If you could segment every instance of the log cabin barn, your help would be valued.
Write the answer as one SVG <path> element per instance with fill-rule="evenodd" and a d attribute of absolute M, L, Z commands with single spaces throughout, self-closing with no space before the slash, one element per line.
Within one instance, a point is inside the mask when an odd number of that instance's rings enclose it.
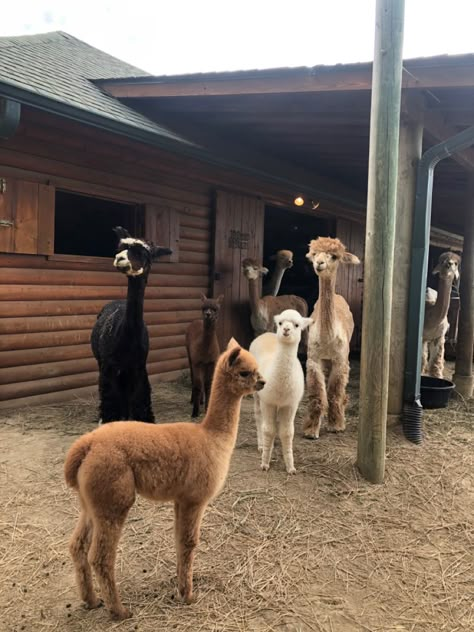
<path fill-rule="evenodd" d="M 221 346 L 233 335 L 244 345 L 250 342 L 248 288 L 240 264 L 245 257 L 255 257 L 271 267 L 269 256 L 282 247 L 295 251 L 295 266 L 286 273 L 280 293 L 298 293 L 312 304 L 317 297 L 317 280 L 304 258 L 309 240 L 319 235 L 338 236 L 359 258 L 364 251 L 371 85 L 371 64 L 154 77 L 60 31 L 39 35 L 0 38 L 0 409 L 63 401 L 96 392 L 98 373 L 88 340 L 98 312 L 106 302 L 126 295 L 126 279 L 111 266 L 116 246 L 112 228 L 115 224 L 173 250 L 173 254 L 153 266 L 145 296 L 145 316 L 151 337 L 148 367 L 151 383 L 175 379 L 188 367 L 183 335 L 189 322 L 200 317 L 200 292 L 225 296 L 219 331 Z M 400 166 L 399 204 L 412 213 L 417 161 L 424 150 L 474 123 L 474 55 L 413 59 L 404 63 Z M 464 229 L 473 202 L 467 191 L 474 164 L 474 150 L 470 149 L 441 162 L 435 178 L 431 234 L 433 259 L 442 249 L 462 250 Z M 354 352 L 360 347 L 363 282 L 362 265 L 339 272 L 337 290 L 347 298 L 355 318 Z M 397 236 L 394 274 L 406 278 L 409 263 L 410 239 L 401 232 Z M 399 309 L 399 337 L 406 326 L 405 281 L 393 289 Z M 302 206 L 293 204 L 296 197 L 302 197 Z"/>

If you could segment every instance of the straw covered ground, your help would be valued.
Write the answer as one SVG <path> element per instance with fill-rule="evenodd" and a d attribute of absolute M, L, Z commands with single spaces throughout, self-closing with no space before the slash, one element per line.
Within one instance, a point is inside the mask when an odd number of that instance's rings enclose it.
<path fill-rule="evenodd" d="M 348 430 L 344 435 L 322 435 L 319 442 L 308 442 L 301 437 L 302 410 L 298 416 L 295 449 L 296 476 L 287 477 L 278 448 L 269 474 L 260 471 L 250 399 L 244 400 L 238 441 L 226 487 L 205 515 L 195 567 L 196 603 L 188 607 L 175 603 L 175 560 L 171 507 L 139 500 L 131 511 L 120 546 L 117 570 L 123 602 L 135 612 L 132 619 L 119 623 L 111 622 L 104 608 L 89 612 L 80 607 L 67 545 L 79 508 L 74 493 L 64 487 L 62 472 L 64 455 L 76 436 L 94 427 L 96 404 L 93 400 L 12 412 L 0 418 L 0 631 L 121 631 L 266 632 L 429 632 L 474 630 L 474 452 L 472 448 L 474 404 L 453 399 L 448 410 L 425 412 L 426 439 L 421 448 L 405 442 L 398 427 L 389 428 L 386 483 L 377 487 L 363 481 L 354 467 L 357 433 L 357 370 L 353 368 Z M 189 420 L 189 388 L 184 382 L 157 385 L 154 408 L 160 421 Z"/>

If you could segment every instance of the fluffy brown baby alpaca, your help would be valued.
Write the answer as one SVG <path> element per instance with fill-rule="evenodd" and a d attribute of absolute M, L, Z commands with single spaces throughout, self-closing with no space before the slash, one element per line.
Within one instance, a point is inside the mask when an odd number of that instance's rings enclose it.
<path fill-rule="evenodd" d="M 116 551 L 123 525 L 137 493 L 153 501 L 174 502 L 178 589 L 179 595 L 187 604 L 192 601 L 192 572 L 195 549 L 198 543 L 202 517 L 209 502 L 218 495 L 224 485 L 237 435 L 242 397 L 263 388 L 264 383 L 253 356 L 232 339 L 227 349 L 220 357 L 216 367 L 208 411 L 201 424 L 183 422 L 157 425 L 128 421 L 110 423 L 80 437 L 69 449 L 65 463 L 66 484 L 78 491 L 82 511 L 70 542 L 70 551 L 75 565 L 76 577 L 81 597 L 89 609 L 102 605 L 93 588 L 91 566 L 95 572 L 104 602 L 114 618 L 123 619 L 132 615 L 123 605 L 117 590 L 114 571 Z"/>

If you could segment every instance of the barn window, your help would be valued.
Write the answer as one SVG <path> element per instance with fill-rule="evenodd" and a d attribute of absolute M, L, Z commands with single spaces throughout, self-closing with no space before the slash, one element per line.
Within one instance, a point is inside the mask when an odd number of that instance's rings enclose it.
<path fill-rule="evenodd" d="M 55 226 L 54 249 L 55 254 L 65 254 L 87 256 L 110 257 L 115 253 L 117 241 L 112 228 L 118 225 L 125 227 L 132 234 L 142 234 L 144 225 L 144 208 L 140 205 L 123 203 L 108 199 L 89 196 L 58 190 L 55 199 Z"/>

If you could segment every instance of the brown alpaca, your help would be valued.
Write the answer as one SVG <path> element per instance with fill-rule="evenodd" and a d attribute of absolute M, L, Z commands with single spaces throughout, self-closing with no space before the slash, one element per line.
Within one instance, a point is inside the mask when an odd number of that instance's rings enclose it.
<path fill-rule="evenodd" d="M 137 493 L 151 500 L 175 503 L 175 538 L 177 553 L 178 594 L 187 604 L 193 600 L 193 561 L 199 538 L 202 517 L 209 502 L 218 495 L 224 485 L 236 440 L 242 397 L 262 389 L 265 383 L 258 371 L 256 360 L 232 339 L 217 363 L 207 415 L 200 424 L 182 422 L 157 425 L 126 421 L 110 423 L 80 437 L 69 449 L 65 463 L 66 484 L 78 491 L 82 511 L 70 542 L 70 551 L 75 565 L 76 577 L 81 597 L 89 609 L 102 605 L 93 588 L 91 566 L 95 572 L 105 604 L 114 618 L 123 619 L 132 615 L 123 605 L 117 590 L 114 570 L 117 548 L 123 525 Z"/>
<path fill-rule="evenodd" d="M 205 397 L 205 408 L 207 409 L 214 370 L 220 351 L 216 331 L 216 326 L 220 309 L 224 296 L 220 295 L 216 300 L 208 298 L 201 293 L 203 319 L 192 321 L 187 329 L 185 339 L 191 375 L 192 387 L 191 402 L 193 406 L 192 417 L 199 416 L 201 402 Z"/>
<path fill-rule="evenodd" d="M 303 317 L 307 317 L 308 313 L 308 305 L 304 299 L 295 295 L 269 296 L 260 297 L 258 282 L 260 276 L 267 274 L 268 269 L 258 264 L 254 259 L 246 258 L 242 263 L 244 275 L 248 280 L 249 288 L 249 296 L 251 312 L 251 323 L 255 337 L 268 331 L 272 332 L 274 329 L 274 317 L 287 309 L 293 309 L 299 312 Z"/>
<path fill-rule="evenodd" d="M 337 270 L 340 263 L 351 264 L 359 264 L 360 260 L 354 255 L 346 251 L 345 246 L 337 239 L 321 237 L 309 243 L 309 251 L 306 256 L 312 262 L 315 273 L 319 276 L 319 296 L 311 316 L 314 322 L 309 331 L 308 352 L 306 367 L 306 380 L 308 396 L 308 415 L 304 425 L 304 436 L 316 440 L 319 436 L 322 417 L 327 410 L 328 429 L 334 432 L 345 431 L 345 419 L 346 391 L 350 368 L 349 361 L 350 340 L 354 329 L 354 322 L 349 306 L 343 297 L 335 293 L 335 287 Z M 325 371 L 329 371 L 327 389 L 325 379 Z"/>
<path fill-rule="evenodd" d="M 287 269 L 291 268 L 293 265 L 293 252 L 289 250 L 278 250 L 275 254 L 270 257 L 270 260 L 275 261 L 275 266 L 270 277 L 263 285 L 262 296 L 277 296 L 280 288 L 283 277 Z"/>
<path fill-rule="evenodd" d="M 434 269 L 432 274 L 439 274 L 438 292 L 434 301 L 432 299 L 425 302 L 425 314 L 423 332 L 423 354 L 422 373 L 439 378 L 443 378 L 444 368 L 444 359 L 445 339 L 449 326 L 447 315 L 449 308 L 453 281 L 459 279 L 459 267 L 461 259 L 457 254 L 448 251 L 440 255 L 438 263 Z M 431 296 L 435 294 L 432 289 Z"/>

